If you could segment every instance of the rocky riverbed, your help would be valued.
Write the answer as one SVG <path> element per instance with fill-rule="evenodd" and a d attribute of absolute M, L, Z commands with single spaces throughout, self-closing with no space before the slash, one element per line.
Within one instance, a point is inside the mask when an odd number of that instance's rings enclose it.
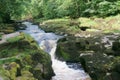
<path fill-rule="evenodd" d="M 120 64 L 120 46 L 120 34 L 114 34 L 110 33 L 112 34 L 102 34 L 90 37 L 80 37 L 68 36 L 63 38 L 58 41 L 58 47 L 57 45 L 56 55 L 58 59 L 67 61 L 68 62 L 76 62 L 81 63 L 85 71 L 91 76 L 92 80 L 119 80 L 120 78 L 120 68 L 119 70 Z"/>

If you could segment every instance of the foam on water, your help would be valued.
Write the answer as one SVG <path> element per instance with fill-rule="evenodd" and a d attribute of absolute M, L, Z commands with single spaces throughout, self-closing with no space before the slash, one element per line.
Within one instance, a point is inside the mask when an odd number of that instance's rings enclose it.
<path fill-rule="evenodd" d="M 32 23 L 28 22 L 24 22 L 23 25 L 24 23 L 27 27 L 25 31 L 24 29 L 23 32 L 30 34 L 39 44 L 40 48 L 43 49 L 43 50 L 51 55 L 52 62 L 52 66 L 55 73 L 55 76 L 52 77 L 52 80 L 90 80 L 90 76 L 89 78 L 88 74 L 86 74 L 82 68 L 76 69 L 69 67 L 66 63 L 66 62 L 58 60 L 55 58 L 55 52 L 57 44 L 57 40 L 62 37 L 58 35 L 56 35 L 53 33 L 45 33 L 43 30 L 39 29 L 40 28 L 36 25 L 32 25 Z"/>

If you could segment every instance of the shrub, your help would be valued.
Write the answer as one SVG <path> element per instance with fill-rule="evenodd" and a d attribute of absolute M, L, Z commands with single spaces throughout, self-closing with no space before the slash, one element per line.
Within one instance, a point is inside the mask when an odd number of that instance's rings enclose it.
<path fill-rule="evenodd" d="M 118 11 L 117 7 L 114 3 L 106 1 L 102 1 L 104 2 L 100 2 L 98 5 L 98 7 L 97 11 L 99 15 L 99 16 L 103 17 L 116 14 L 117 10 Z"/>

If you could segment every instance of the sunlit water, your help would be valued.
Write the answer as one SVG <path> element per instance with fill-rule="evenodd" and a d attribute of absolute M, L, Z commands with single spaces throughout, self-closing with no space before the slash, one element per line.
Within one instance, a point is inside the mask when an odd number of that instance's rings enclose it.
<path fill-rule="evenodd" d="M 38 43 L 41 49 L 43 49 L 43 50 L 51 55 L 52 62 L 52 66 L 55 73 L 55 77 L 54 75 L 51 80 L 90 80 L 90 77 L 86 74 L 82 68 L 80 68 L 74 67 L 78 65 L 76 64 L 71 64 L 67 65 L 66 62 L 65 62 L 55 59 L 55 52 L 57 44 L 57 41 L 63 36 L 56 35 L 53 33 L 45 33 L 43 30 L 39 29 L 37 25 L 32 25 L 32 23 L 28 22 L 24 22 L 23 25 L 24 23 L 27 27 L 25 31 L 24 29 L 23 32 L 30 34 Z"/>

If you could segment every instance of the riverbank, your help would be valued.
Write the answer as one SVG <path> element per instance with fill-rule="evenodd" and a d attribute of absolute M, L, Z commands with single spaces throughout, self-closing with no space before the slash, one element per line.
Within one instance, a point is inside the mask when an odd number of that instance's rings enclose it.
<path fill-rule="evenodd" d="M 50 56 L 46 53 L 40 49 L 36 42 L 28 35 L 21 33 L 21 34 L 15 37 L 8 38 L 6 43 L 4 43 L 0 44 L 0 67 L 1 65 L 0 70 L 0 79 L 3 80 L 7 80 L 5 79 L 10 80 L 10 79 L 15 80 L 28 80 L 26 79 L 33 80 L 37 80 L 37 79 L 41 80 L 45 79 L 46 80 L 50 80 L 53 75 L 54 75 L 51 65 L 52 65 L 51 62 Z"/>
<path fill-rule="evenodd" d="M 81 63 L 82 65 L 82 66 L 87 73 L 89 74 L 92 79 L 93 80 L 118 80 L 120 75 L 119 69 L 120 65 L 119 61 L 120 57 L 120 52 L 119 54 L 120 46 L 120 41 L 119 43 L 120 38 L 120 34 L 106 34 L 98 36 L 97 36 L 85 38 L 86 37 L 79 38 L 81 37 L 68 36 L 58 41 L 58 44 L 56 52 L 56 57 L 60 60 L 70 62 L 76 63 L 74 62 Z"/>
<path fill-rule="evenodd" d="M 35 20 L 35 22 L 39 23 L 40 27 L 44 30 L 50 32 L 50 31 L 54 32 L 58 34 L 62 34 L 75 35 L 79 36 L 79 34 L 82 35 L 86 34 L 90 34 L 93 35 L 99 33 L 97 32 L 103 33 L 107 33 L 120 32 L 120 15 L 115 15 L 117 16 L 113 16 L 104 18 L 99 18 L 93 17 L 87 18 L 83 17 L 76 19 L 72 19 L 72 20 L 68 18 L 62 18 L 47 20 L 40 20 L 42 19 L 38 20 L 40 19 Z"/>
<path fill-rule="evenodd" d="M 101 18 L 81 18 L 74 20 L 72 20 L 68 18 L 60 19 L 46 20 L 42 22 L 40 22 L 40 27 L 44 30 L 48 32 L 55 32 L 56 34 L 63 35 L 68 35 L 64 38 L 59 40 L 57 48 L 56 55 L 59 60 L 70 62 L 81 63 L 85 71 L 91 76 L 92 80 L 110 80 L 110 79 L 114 80 L 118 80 L 120 75 L 119 68 L 120 64 L 119 63 L 119 53 L 120 41 L 119 36 L 120 38 L 119 29 L 119 23 L 120 25 L 119 15 L 118 15 L 116 16 L 115 16 L 103 19 Z M 0 54 L 1 52 L 0 58 L 1 56 L 0 65 L 2 66 L 0 70 L 1 70 L 0 75 L 0 79 L 28 79 L 34 80 L 39 79 L 48 79 L 48 80 L 54 75 L 51 67 L 51 63 L 50 56 L 43 51 L 39 49 L 39 48 L 34 40 L 30 37 L 27 35 L 21 34 L 17 36 L 12 38 L 7 39 L 7 44 L 6 42 L 0 45 Z M 23 25 L 22 30 L 26 27 Z M 33 58 L 36 57 L 36 59 Z M 35 23 L 37 22 L 36 20 Z M 12 76 L 9 75 L 11 74 Z"/>
<path fill-rule="evenodd" d="M 8 37 L 9 38 L 12 37 L 10 38 L 15 37 L 20 35 L 19 32 L 16 31 L 20 30 L 23 30 L 27 27 L 23 24 L 21 23 L 25 21 L 26 20 L 21 21 L 15 21 L 7 23 L 0 23 L 0 44 L 8 42 L 6 41 Z"/>
<path fill-rule="evenodd" d="M 118 67 L 120 66 L 119 61 L 120 57 L 119 53 L 120 41 L 120 15 L 116 15 L 118 16 L 113 16 L 105 18 L 81 18 L 74 20 L 68 19 L 70 18 L 57 19 L 47 20 L 40 22 L 40 27 L 44 30 L 48 32 L 55 32 L 56 34 L 63 35 L 68 35 L 62 39 L 59 40 L 56 52 L 56 57 L 60 60 L 70 62 L 77 62 L 82 64 L 82 66 L 87 73 L 91 76 L 92 80 L 118 80 L 120 75 L 119 69 Z"/>

